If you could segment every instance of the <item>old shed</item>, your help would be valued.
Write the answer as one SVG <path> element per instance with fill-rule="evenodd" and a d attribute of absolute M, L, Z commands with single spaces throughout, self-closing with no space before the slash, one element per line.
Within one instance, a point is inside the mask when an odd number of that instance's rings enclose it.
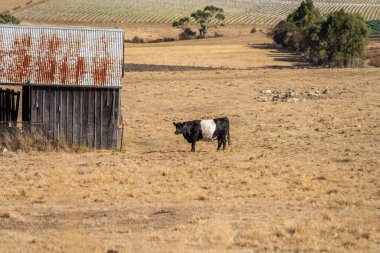
<path fill-rule="evenodd" d="M 121 93 L 124 61 L 124 31 L 119 29 L 101 29 L 79 28 L 47 27 L 0 25 L 0 85 L 15 85 L 22 86 L 21 101 L 22 106 L 21 121 L 31 132 L 41 130 L 52 140 L 61 140 L 65 138 L 70 145 L 82 145 L 100 149 L 111 149 L 118 148 L 121 144 L 122 126 L 121 103 Z M 12 121 L 20 121 L 14 109 L 17 105 L 17 93 L 11 90 L 3 90 L 8 103 L 3 103 L 0 112 L 0 118 Z"/>

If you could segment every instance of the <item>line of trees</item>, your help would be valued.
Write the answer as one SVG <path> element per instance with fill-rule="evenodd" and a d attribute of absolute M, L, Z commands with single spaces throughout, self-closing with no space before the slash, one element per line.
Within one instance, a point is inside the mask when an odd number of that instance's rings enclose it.
<path fill-rule="evenodd" d="M 369 30 L 363 18 L 358 14 L 354 14 L 346 13 L 343 9 L 331 13 L 325 18 L 322 17 L 319 11 L 314 5 L 313 0 L 307 0 L 302 2 L 300 6 L 288 16 L 286 20 L 280 21 L 273 30 L 272 38 L 277 43 L 296 52 L 304 53 L 311 63 L 319 66 L 338 67 L 361 66 L 364 61 L 364 49 L 368 39 Z"/>
<path fill-rule="evenodd" d="M 191 17 L 195 22 L 198 26 L 199 38 L 204 38 L 207 33 L 209 28 L 216 28 L 224 25 L 225 16 L 224 15 L 224 9 L 213 6 L 207 6 L 202 10 L 198 10 L 194 12 L 188 17 L 181 18 L 177 20 L 175 20 L 172 24 L 173 27 L 180 28 L 181 32 L 179 36 L 180 39 L 192 39 L 196 38 L 196 33 L 189 27 L 191 19 L 189 18 Z"/>

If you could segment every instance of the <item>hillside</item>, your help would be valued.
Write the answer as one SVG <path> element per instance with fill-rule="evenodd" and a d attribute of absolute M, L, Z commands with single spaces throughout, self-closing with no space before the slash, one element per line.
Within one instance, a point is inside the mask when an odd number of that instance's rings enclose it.
<path fill-rule="evenodd" d="M 243 25 L 251 25 L 255 24 L 262 25 L 272 25 L 286 17 L 288 13 L 299 5 L 300 0 L 269 0 L 265 1 L 259 0 L 194 0 L 190 1 L 182 0 L 109 0 L 105 1 L 101 0 L 49 0 L 19 11 L 15 15 L 22 19 L 31 21 L 52 22 L 114 23 L 169 23 L 179 17 L 187 15 L 193 11 L 210 4 L 224 8 L 226 16 L 226 24 Z M 315 4 L 321 11 L 324 14 L 343 8 L 349 12 L 358 12 L 366 19 L 380 19 L 380 2 L 376 0 L 341 0 L 337 1 L 325 0 L 315 0 Z"/>

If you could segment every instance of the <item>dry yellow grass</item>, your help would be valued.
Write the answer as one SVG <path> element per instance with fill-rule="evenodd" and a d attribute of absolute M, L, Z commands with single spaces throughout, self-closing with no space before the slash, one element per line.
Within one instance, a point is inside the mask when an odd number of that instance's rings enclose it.
<path fill-rule="evenodd" d="M 0 157 L 0 252 L 104 252 L 111 249 L 121 252 L 262 252 L 270 251 L 341 252 L 379 252 L 380 248 L 380 170 L 380 128 L 380 72 L 374 68 L 352 69 L 269 69 L 189 71 L 126 72 L 123 91 L 123 111 L 126 127 L 123 152 L 99 151 L 80 153 L 52 152 L 8 153 Z M 216 61 L 215 66 L 236 67 L 252 67 L 247 61 L 239 64 L 227 39 L 204 40 L 201 45 L 191 42 L 156 45 L 127 46 L 126 62 L 130 63 L 176 65 L 182 46 L 189 52 L 196 52 L 204 45 L 203 53 L 179 65 L 208 66 L 207 54 Z M 198 142 L 196 153 L 189 153 L 190 147 L 183 138 L 174 135 L 173 121 L 218 117 L 229 116 L 231 123 L 232 145 L 224 152 L 216 152 L 216 143 Z M 271 102 L 258 102 L 261 89 L 282 90 L 292 88 L 299 92 L 326 87 L 331 91 L 327 98 L 295 103 Z M 254 62 L 277 65 L 277 61 L 267 56 L 273 49 L 250 50 Z M 267 43 L 255 36 L 244 39 L 240 46 L 237 40 L 231 39 L 241 49 L 251 40 L 256 43 Z M 225 47 L 229 49 L 230 58 L 218 59 L 216 51 Z M 159 58 L 146 56 L 156 50 L 160 52 Z M 283 62 L 289 67 L 295 63 Z"/>
<path fill-rule="evenodd" d="M 22 8 L 29 5 L 37 3 L 43 1 L 47 1 L 45 0 L 1 0 L 0 3 L 0 12 L 8 11 L 9 12 L 19 11 Z"/>
<path fill-rule="evenodd" d="M 230 30 L 225 32 L 229 37 L 213 38 L 202 40 L 195 40 L 174 42 L 146 44 L 127 44 L 125 61 L 127 63 L 157 65 L 185 66 L 224 68 L 233 68 L 242 69 L 262 67 L 288 67 L 297 65 L 302 66 L 307 65 L 302 57 L 277 48 L 273 46 L 270 39 L 265 36 L 262 32 L 246 35 L 232 35 Z M 127 30 L 128 35 L 131 32 Z"/>

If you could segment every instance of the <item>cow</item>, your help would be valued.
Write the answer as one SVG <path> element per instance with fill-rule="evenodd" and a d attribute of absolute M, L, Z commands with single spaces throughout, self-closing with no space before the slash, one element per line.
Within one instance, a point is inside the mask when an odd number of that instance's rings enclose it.
<path fill-rule="evenodd" d="M 214 140 L 218 140 L 218 145 L 217 150 L 221 150 L 220 149 L 223 144 L 223 150 L 225 150 L 227 141 L 228 138 L 228 144 L 231 145 L 230 138 L 230 132 L 229 119 L 226 117 L 222 118 L 201 120 L 196 120 L 184 122 L 172 123 L 176 128 L 175 134 L 178 135 L 182 134 L 189 144 L 191 142 L 191 151 L 195 153 L 195 145 L 197 141 L 202 140 L 210 141 Z"/>

